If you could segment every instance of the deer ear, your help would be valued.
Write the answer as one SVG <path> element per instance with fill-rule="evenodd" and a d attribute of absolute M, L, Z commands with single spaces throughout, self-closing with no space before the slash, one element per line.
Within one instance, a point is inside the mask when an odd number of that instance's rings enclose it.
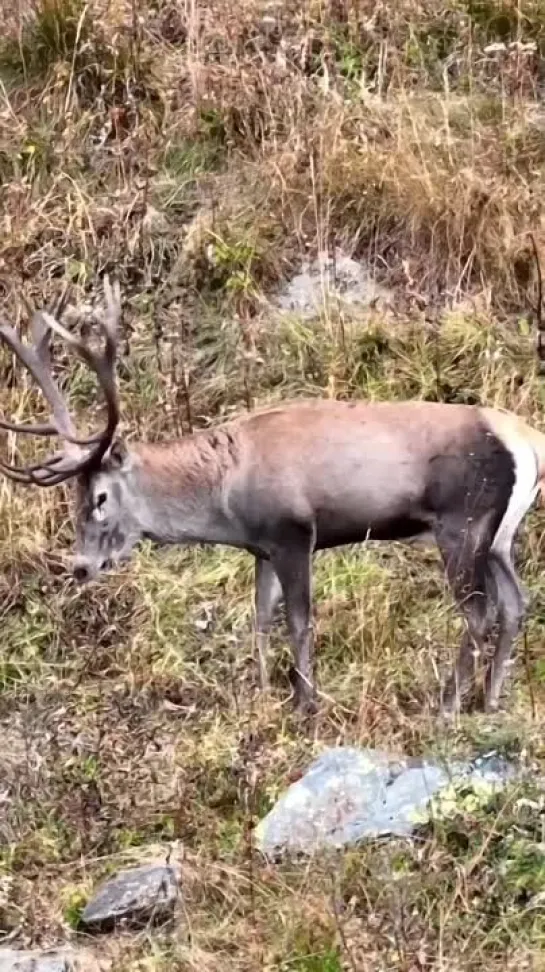
<path fill-rule="evenodd" d="M 115 439 L 110 448 L 108 455 L 108 460 L 112 469 L 122 469 L 128 466 L 129 460 L 129 452 L 124 441 L 120 439 Z"/>

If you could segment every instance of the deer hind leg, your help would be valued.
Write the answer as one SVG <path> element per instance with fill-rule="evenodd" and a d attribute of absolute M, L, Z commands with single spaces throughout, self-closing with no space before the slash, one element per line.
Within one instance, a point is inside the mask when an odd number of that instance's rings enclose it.
<path fill-rule="evenodd" d="M 313 678 L 313 638 L 311 576 L 313 542 L 309 533 L 300 529 L 295 532 L 292 542 L 277 551 L 273 559 L 274 567 L 281 583 L 285 602 L 288 628 L 295 655 L 295 698 L 297 709 L 313 710 L 315 704 Z"/>
<path fill-rule="evenodd" d="M 264 692 L 269 689 L 268 653 L 270 634 L 275 612 L 282 597 L 282 589 L 279 578 L 270 561 L 260 558 L 256 558 L 255 567 L 255 650 L 260 686 Z"/>
<path fill-rule="evenodd" d="M 511 656 L 513 645 L 522 627 L 526 605 L 526 598 L 512 563 L 510 555 L 492 550 L 490 562 L 498 593 L 498 633 L 494 653 L 487 671 L 485 685 L 485 710 L 491 712 L 498 708 L 502 688 L 511 663 Z"/>
<path fill-rule="evenodd" d="M 457 518 L 442 524 L 437 536 L 437 542 L 444 561 L 448 580 L 466 623 L 466 628 L 459 651 L 458 659 L 443 693 L 442 707 L 445 714 L 459 711 L 470 690 L 474 687 L 477 661 L 483 655 L 487 638 L 494 621 L 496 610 L 494 580 L 489 564 L 489 556 L 492 539 L 487 516 L 477 523 Z"/>

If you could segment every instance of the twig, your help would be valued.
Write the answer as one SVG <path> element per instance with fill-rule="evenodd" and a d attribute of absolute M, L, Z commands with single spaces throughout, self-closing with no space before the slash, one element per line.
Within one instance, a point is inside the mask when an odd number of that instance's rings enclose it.
<path fill-rule="evenodd" d="M 338 906 L 338 900 L 336 875 L 333 871 L 331 875 L 332 883 L 332 908 L 336 926 L 344 953 L 348 964 L 352 972 L 358 972 L 356 961 L 349 944 L 346 936 Z"/>
<path fill-rule="evenodd" d="M 528 686 L 528 691 L 530 699 L 530 705 L 532 721 L 535 721 L 537 712 L 535 696 L 531 674 L 528 649 L 528 638 L 527 633 L 525 630 L 523 641 L 524 648 L 523 653 L 523 660 Z"/>

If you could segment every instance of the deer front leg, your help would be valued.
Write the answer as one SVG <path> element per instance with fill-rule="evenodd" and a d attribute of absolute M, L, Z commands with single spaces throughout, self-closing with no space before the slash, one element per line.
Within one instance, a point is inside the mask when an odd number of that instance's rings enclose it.
<path fill-rule="evenodd" d="M 257 661 L 259 680 L 262 691 L 266 691 L 269 687 L 268 652 L 270 633 L 275 611 L 282 597 L 282 588 L 277 575 L 270 561 L 256 557 L 255 568 L 255 652 Z"/>

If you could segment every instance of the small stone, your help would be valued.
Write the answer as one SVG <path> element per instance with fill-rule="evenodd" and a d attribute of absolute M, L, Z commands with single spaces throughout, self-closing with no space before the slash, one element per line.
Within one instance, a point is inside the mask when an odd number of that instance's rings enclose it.
<path fill-rule="evenodd" d="M 166 918 L 172 913 L 179 897 L 181 873 L 179 866 L 160 863 L 144 865 L 121 872 L 105 882 L 84 909 L 81 918 L 81 923 L 84 927 L 104 930 L 122 921 L 131 924 L 140 924 Z"/>
<path fill-rule="evenodd" d="M 55 949 L 40 951 L 29 951 L 10 949 L 0 949 L 0 972 L 101 972 L 106 967 L 85 952 L 78 952 L 71 949 Z"/>

